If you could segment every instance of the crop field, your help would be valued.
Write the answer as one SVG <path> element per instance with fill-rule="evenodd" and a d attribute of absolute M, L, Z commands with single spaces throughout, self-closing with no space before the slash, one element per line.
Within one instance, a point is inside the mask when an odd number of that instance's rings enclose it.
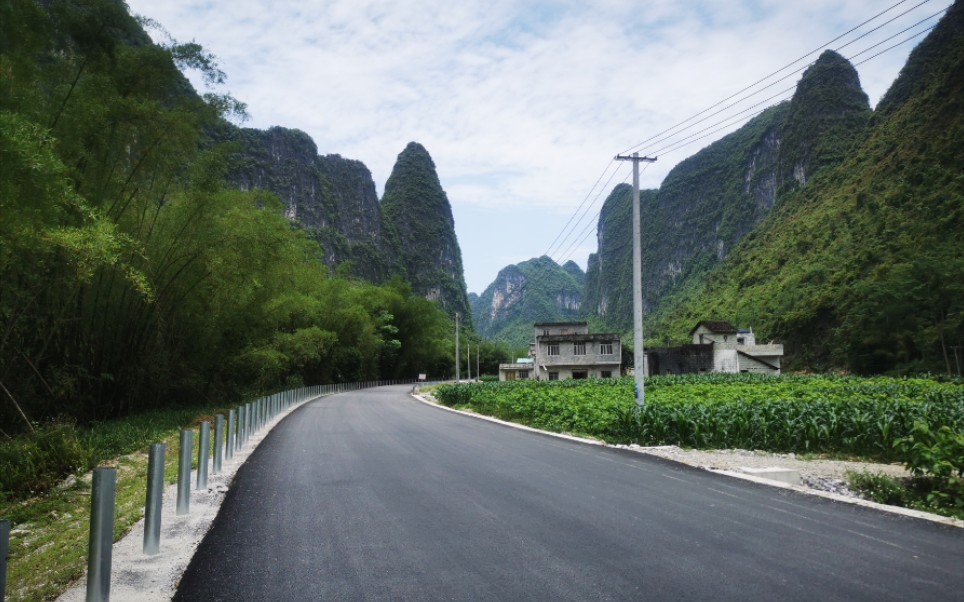
<path fill-rule="evenodd" d="M 592 436 L 613 443 L 649 445 L 673 444 L 693 448 L 742 448 L 782 452 L 839 454 L 888 461 L 902 459 L 894 443 L 913 434 L 916 422 L 934 433 L 941 429 L 958 438 L 964 437 L 964 384 L 921 378 L 906 378 L 834 376 L 770 376 L 713 374 L 650 377 L 646 380 L 645 407 L 637 411 L 634 400 L 632 379 L 578 380 L 547 382 L 526 381 L 448 385 L 438 388 L 436 396 L 445 405 L 461 407 L 546 430 Z"/>

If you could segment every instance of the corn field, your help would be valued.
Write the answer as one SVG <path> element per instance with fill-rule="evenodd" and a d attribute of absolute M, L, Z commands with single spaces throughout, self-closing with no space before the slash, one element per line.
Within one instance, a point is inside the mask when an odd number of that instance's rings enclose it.
<path fill-rule="evenodd" d="M 964 432 L 964 386 L 959 382 L 943 382 L 926 378 L 908 378 L 832 376 L 770 376 L 713 374 L 650 377 L 646 382 L 646 406 L 639 411 L 635 408 L 632 379 L 578 380 L 548 382 L 524 381 L 494 383 L 443 385 L 435 394 L 445 405 L 469 407 L 475 411 L 551 431 L 588 435 L 613 443 L 649 445 L 673 444 L 693 448 L 743 448 L 780 452 L 845 454 L 887 461 L 898 460 L 893 443 L 910 435 L 915 423 L 924 423 L 933 431 L 945 425 L 958 434 Z"/>

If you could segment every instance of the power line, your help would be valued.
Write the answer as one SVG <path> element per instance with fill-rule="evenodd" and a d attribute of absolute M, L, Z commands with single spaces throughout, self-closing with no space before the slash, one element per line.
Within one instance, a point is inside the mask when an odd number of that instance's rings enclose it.
<path fill-rule="evenodd" d="M 621 152 L 623 154 L 639 150 L 647 143 L 674 130 L 720 105 L 727 102 L 748 91 L 794 65 L 836 42 L 908 1 L 909 0 L 900 0 L 900 1 L 824 44 L 805 54 L 757 81 L 744 87 L 733 94 L 711 105 L 705 109 L 633 146 Z M 925 0 L 909 10 L 913 10 L 932 0 Z"/>

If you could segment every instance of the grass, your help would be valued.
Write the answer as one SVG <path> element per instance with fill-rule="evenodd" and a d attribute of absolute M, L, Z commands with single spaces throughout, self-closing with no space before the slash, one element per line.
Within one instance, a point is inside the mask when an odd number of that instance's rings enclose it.
<path fill-rule="evenodd" d="M 878 503 L 924 511 L 964 520 L 964 508 L 938 504 L 933 498 L 935 492 L 933 480 L 923 477 L 909 477 L 903 478 L 877 473 L 853 471 L 846 474 L 849 487 L 863 498 Z"/>
<path fill-rule="evenodd" d="M 38 435 L 0 443 L 0 471 L 5 470 L 20 453 L 33 464 L 34 476 L 26 479 L 37 487 L 32 495 L 5 486 L 0 504 L 0 517 L 11 520 L 10 555 L 8 561 L 7 600 L 28 602 L 53 600 L 85 573 L 88 547 L 90 500 L 90 468 L 97 465 L 117 468 L 114 541 L 121 539 L 143 515 L 146 494 L 147 450 L 151 443 L 166 443 L 165 479 L 169 484 L 176 481 L 180 429 L 197 426 L 202 420 L 211 420 L 214 413 L 226 413 L 226 408 L 206 407 L 202 408 L 165 410 L 82 428 L 63 423 L 47 425 Z M 53 479 L 49 466 L 65 466 L 73 463 L 83 475 L 67 481 Z M 40 452 L 52 437 L 61 437 L 67 443 L 45 449 L 56 457 L 45 461 Z M 30 474 L 30 468 L 20 467 L 18 475 Z M 196 465 L 196 451 L 192 451 L 192 463 Z M 4 485 L 8 482 L 10 473 L 4 473 Z M 69 453 L 77 454 L 74 458 L 61 457 Z"/>

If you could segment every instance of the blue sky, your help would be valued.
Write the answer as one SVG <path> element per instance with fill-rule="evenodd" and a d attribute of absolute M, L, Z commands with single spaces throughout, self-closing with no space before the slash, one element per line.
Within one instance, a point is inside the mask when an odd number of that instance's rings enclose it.
<path fill-rule="evenodd" d="M 781 74 L 789 79 L 694 129 L 710 125 L 792 85 L 825 43 L 895 4 L 898 0 L 695 0 L 691 1 L 565 0 L 405 0 L 331 0 L 312 2 L 288 0 L 127 0 L 132 12 L 156 20 L 179 42 L 196 41 L 216 55 L 229 80 L 221 90 L 248 104 L 248 127 L 282 126 L 307 131 L 322 154 L 337 153 L 368 165 L 380 194 L 397 156 L 409 141 L 419 141 L 431 154 L 452 206 L 469 291 L 481 292 L 504 266 L 547 253 L 560 262 L 571 258 L 585 268 L 586 258 L 595 248 L 595 215 L 612 186 L 629 178 L 629 162 L 612 163 L 612 158 L 805 55 L 809 56 Z M 950 0 L 907 0 L 861 30 L 829 46 L 834 49 L 878 25 L 882 28 L 840 51 L 847 58 L 950 6 Z M 918 38 L 856 67 L 873 106 L 896 76 Z M 675 164 L 741 124 L 731 119 L 710 136 L 662 155 L 642 175 L 643 187 L 656 187 Z M 855 63 L 937 22 L 934 18 L 860 56 Z M 575 230 L 553 245 L 579 206 Z M 647 154 L 666 145 L 640 147 Z"/>

